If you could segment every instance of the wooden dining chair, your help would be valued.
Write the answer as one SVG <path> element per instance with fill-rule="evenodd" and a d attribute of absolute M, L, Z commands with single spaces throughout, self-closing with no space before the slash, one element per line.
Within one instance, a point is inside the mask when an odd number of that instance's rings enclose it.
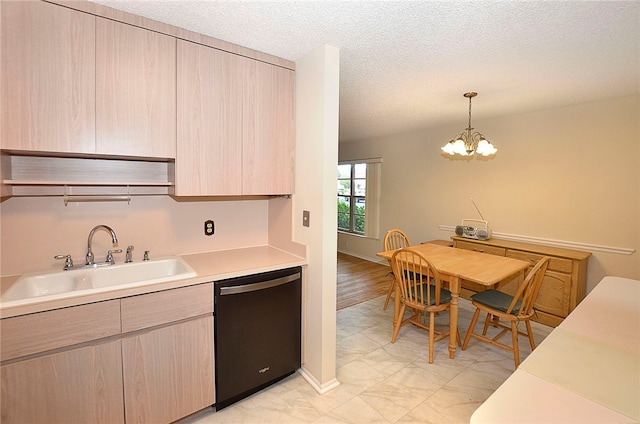
<path fill-rule="evenodd" d="M 390 229 L 386 234 L 384 238 L 384 250 L 387 251 L 395 250 L 411 246 L 408 236 L 401 230 L 397 229 Z M 386 298 L 384 303 L 383 310 L 386 310 L 392 295 L 395 290 L 395 280 L 392 278 L 390 285 L 387 292 Z"/>
<path fill-rule="evenodd" d="M 527 336 L 532 350 L 536 348 L 530 321 L 535 314 L 534 305 L 539 292 L 550 258 L 542 257 L 529 272 L 513 296 L 496 290 L 490 290 L 471 295 L 472 304 L 476 309 L 463 343 L 462 350 L 466 349 L 471 337 L 513 352 L 514 356 L 515 367 L 517 368 L 520 362 L 518 335 Z M 486 311 L 487 315 L 482 334 L 474 333 L 474 329 L 481 311 Z M 497 341 L 510 330 L 512 335 L 512 345 L 510 346 Z M 503 330 L 491 339 L 486 336 L 489 325 Z M 519 322 L 525 322 L 526 332 L 518 331 Z M 500 319 L 511 322 L 509 326 L 502 324 Z"/>
<path fill-rule="evenodd" d="M 401 307 L 398 315 L 395 320 L 395 325 L 391 342 L 395 343 L 400 327 L 408 323 L 412 324 L 429 331 L 429 363 L 433 363 L 434 342 L 449 337 L 449 331 L 442 332 L 435 329 L 435 319 L 436 313 L 449 309 L 452 296 L 448 290 L 442 288 L 442 281 L 437 269 L 433 265 L 423 254 L 408 247 L 394 252 L 391 261 L 394 277 L 400 288 L 400 295 Z M 403 320 L 406 308 L 410 308 L 412 312 L 410 317 Z M 423 323 L 422 317 L 428 313 L 428 325 Z M 460 344 L 459 332 L 456 336 Z"/>

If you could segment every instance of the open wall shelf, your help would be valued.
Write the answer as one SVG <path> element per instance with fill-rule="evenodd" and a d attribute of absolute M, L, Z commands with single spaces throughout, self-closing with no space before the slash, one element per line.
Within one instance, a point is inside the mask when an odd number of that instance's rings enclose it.
<path fill-rule="evenodd" d="M 125 193 L 129 195 L 142 195 L 169 194 L 173 186 L 173 162 L 114 159 L 56 157 L 2 154 L 2 197 L 21 196 L 108 195 L 115 195 Z"/>

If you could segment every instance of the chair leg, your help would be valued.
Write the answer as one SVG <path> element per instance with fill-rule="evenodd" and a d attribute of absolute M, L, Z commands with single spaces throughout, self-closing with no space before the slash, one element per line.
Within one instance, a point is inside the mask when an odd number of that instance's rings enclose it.
<path fill-rule="evenodd" d="M 403 318 L 402 320 L 405 311 L 406 305 L 402 304 L 399 312 L 399 316 L 396 318 L 396 322 L 393 333 L 391 343 L 395 343 L 400 327 L 402 324 Z"/>
<path fill-rule="evenodd" d="M 464 341 L 462 345 L 462 350 L 465 350 L 467 346 L 470 339 L 472 333 L 476 324 L 480 313 L 480 309 L 478 308 L 477 308 L 472 319 L 468 330 L 465 337 Z"/>
<path fill-rule="evenodd" d="M 456 339 L 458 346 L 462 346 L 460 332 L 458 328 L 456 326 Z"/>
<path fill-rule="evenodd" d="M 519 365 L 520 361 L 519 355 L 518 336 L 517 322 L 515 321 L 511 321 L 512 339 L 512 343 L 514 356 L 515 368 L 517 369 Z"/>
<path fill-rule="evenodd" d="M 429 321 L 429 363 L 433 363 L 434 338 L 435 326 L 435 316 L 434 312 L 430 312 Z"/>
<path fill-rule="evenodd" d="M 392 281 L 389 288 L 387 292 L 386 298 L 384 303 L 383 310 L 386 310 L 388 306 L 392 294 L 395 288 L 395 282 L 393 279 Z"/>
<path fill-rule="evenodd" d="M 486 336 L 488 329 L 490 321 L 493 321 L 490 313 L 487 313 L 487 316 L 485 321 L 483 330 L 482 335 L 484 335 Z"/>
<path fill-rule="evenodd" d="M 533 333 L 530 322 L 529 320 L 525 321 L 525 322 L 527 330 L 527 333 L 532 351 L 535 349 L 535 341 L 533 335 Z"/>

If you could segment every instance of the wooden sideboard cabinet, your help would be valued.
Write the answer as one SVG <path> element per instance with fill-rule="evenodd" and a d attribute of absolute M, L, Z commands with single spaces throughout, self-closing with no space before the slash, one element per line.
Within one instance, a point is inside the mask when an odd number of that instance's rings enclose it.
<path fill-rule="evenodd" d="M 533 266 L 542 256 L 549 256 L 551 260 L 543 281 L 541 289 L 535 305 L 537 313 L 534 319 L 541 323 L 556 327 L 569 314 L 586 295 L 586 278 L 588 262 L 591 252 L 527 243 L 504 240 L 492 239 L 485 241 L 469 239 L 456 236 L 452 238 L 454 247 L 514 258 L 531 262 Z M 468 299 L 472 295 L 486 288 L 470 282 L 462 281 L 461 296 Z M 497 288 L 506 293 L 513 294 L 522 280 L 522 276 L 509 281 L 500 283 Z"/>

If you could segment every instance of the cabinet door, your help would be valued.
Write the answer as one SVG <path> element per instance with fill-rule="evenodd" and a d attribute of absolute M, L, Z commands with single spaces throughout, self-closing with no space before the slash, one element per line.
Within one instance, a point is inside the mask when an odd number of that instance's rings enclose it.
<path fill-rule="evenodd" d="M 121 343 L 120 340 L 81 348 L 1 366 L 1 422 L 4 424 L 17 423 L 124 423 L 124 414 L 122 394 L 122 374 Z"/>
<path fill-rule="evenodd" d="M 52 152 L 94 153 L 95 146 L 95 17 L 90 15 L 40 1 L 1 1 L 1 59 L 2 63 L 1 82 L 1 120 L 2 136 L 0 146 L 4 149 Z"/>
<path fill-rule="evenodd" d="M 249 63 L 249 70 L 245 83 L 243 111 L 243 194 L 249 195 L 272 194 L 291 194 L 293 190 L 294 134 L 293 102 L 294 96 L 294 71 L 253 60 Z"/>
<path fill-rule="evenodd" d="M 175 38 L 129 25 L 97 17 L 96 28 L 96 153 L 142 157 L 175 158 L 176 124 L 176 103 Z"/>
<path fill-rule="evenodd" d="M 538 310 L 562 317 L 566 317 L 569 313 L 569 301 L 571 281 L 571 275 L 550 271 L 546 271 L 539 294 L 534 306 Z"/>
<path fill-rule="evenodd" d="M 214 404 L 213 316 L 207 316 L 127 338 L 122 341 L 125 408 L 127 422 L 144 423 L 172 422 Z"/>
<path fill-rule="evenodd" d="M 186 41 L 178 40 L 177 51 L 177 146 L 175 170 L 175 194 L 180 196 L 199 195 L 241 195 L 242 185 L 242 86 L 245 75 L 245 63 L 250 59 Z"/>

